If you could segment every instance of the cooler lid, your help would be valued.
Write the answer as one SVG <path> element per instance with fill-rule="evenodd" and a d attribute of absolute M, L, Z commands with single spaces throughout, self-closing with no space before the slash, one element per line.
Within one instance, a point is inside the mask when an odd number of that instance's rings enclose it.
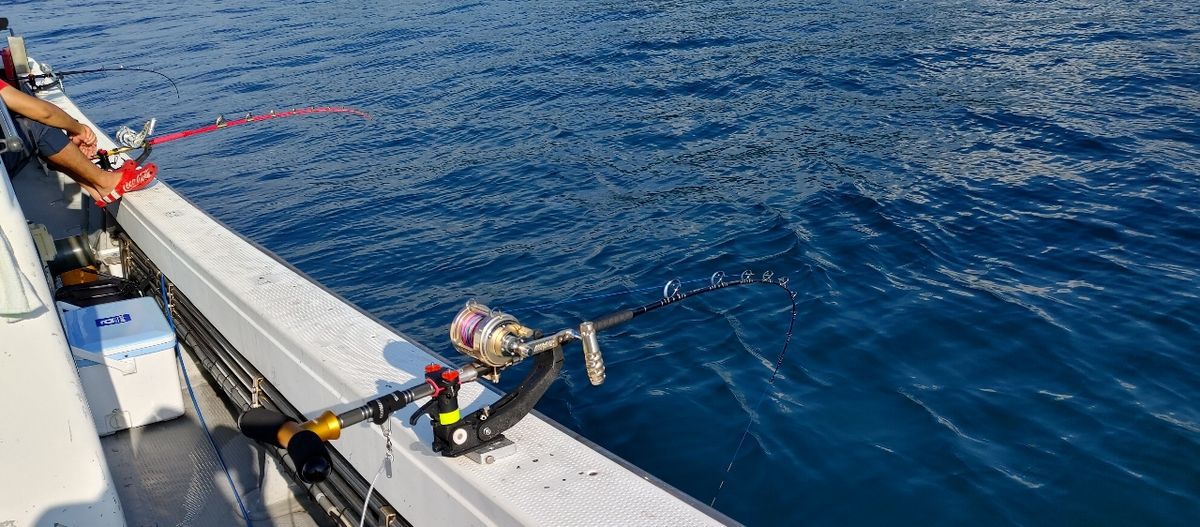
<path fill-rule="evenodd" d="M 63 318 L 69 344 L 73 348 L 92 353 L 99 353 L 115 359 L 126 359 L 174 347 L 175 336 L 158 305 L 152 298 L 143 297 L 92 306 L 65 312 Z"/>

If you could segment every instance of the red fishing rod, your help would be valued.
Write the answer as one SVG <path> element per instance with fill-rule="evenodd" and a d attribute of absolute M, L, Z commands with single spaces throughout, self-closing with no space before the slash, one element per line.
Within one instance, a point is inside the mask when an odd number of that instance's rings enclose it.
<path fill-rule="evenodd" d="M 136 160 L 140 165 L 148 156 L 153 146 L 211 132 L 221 129 L 269 120 L 304 115 L 328 113 L 342 113 L 355 115 L 369 120 L 372 116 L 356 108 L 328 106 L 296 109 L 285 111 L 273 111 L 258 115 L 247 113 L 245 117 L 233 120 L 227 120 L 221 115 L 213 124 L 154 137 L 148 137 L 153 131 L 156 119 L 148 120 L 140 132 L 135 132 L 127 127 L 122 127 L 115 133 L 116 139 L 124 145 L 108 151 L 100 150 L 95 157 L 100 160 L 101 166 L 110 165 L 109 157 L 139 149 L 144 149 Z"/>

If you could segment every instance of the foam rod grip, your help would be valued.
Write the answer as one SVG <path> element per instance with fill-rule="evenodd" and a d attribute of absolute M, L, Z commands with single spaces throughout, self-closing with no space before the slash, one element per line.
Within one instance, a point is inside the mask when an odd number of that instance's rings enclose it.
<path fill-rule="evenodd" d="M 262 407 L 248 409 L 238 418 L 238 426 L 243 435 L 256 441 L 282 448 L 277 439 L 279 429 L 287 423 L 293 421 L 282 414 Z"/>
<path fill-rule="evenodd" d="M 628 321 L 633 318 L 634 314 L 633 310 L 621 310 L 600 317 L 592 321 L 594 326 L 595 331 L 599 332 Z"/>

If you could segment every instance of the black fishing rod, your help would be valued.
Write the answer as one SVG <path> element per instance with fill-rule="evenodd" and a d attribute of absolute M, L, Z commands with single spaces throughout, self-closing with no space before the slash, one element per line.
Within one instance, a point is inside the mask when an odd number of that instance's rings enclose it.
<path fill-rule="evenodd" d="M 89 69 L 58 71 L 51 71 L 48 66 L 42 65 L 46 72 L 39 74 L 29 74 L 27 77 L 33 90 L 36 91 L 45 90 L 57 85 L 61 85 L 61 77 L 73 75 L 101 73 L 118 71 L 139 72 L 152 73 L 160 76 L 167 80 L 172 86 L 178 99 L 180 95 L 176 82 L 170 77 L 158 71 L 144 68 L 129 68 L 122 65 L 114 67 L 105 67 Z M 39 84 L 34 81 L 37 79 L 47 79 L 45 78 L 53 79 L 53 83 Z"/>
<path fill-rule="evenodd" d="M 663 290 L 664 294 L 662 299 L 635 308 L 619 310 L 597 318 L 593 321 L 597 331 L 602 330 L 627 321 L 633 318 L 692 297 L 729 287 L 758 283 L 777 283 L 786 289 L 787 278 L 774 282 L 772 272 L 765 273 L 763 278 L 756 280 L 747 270 L 740 279 L 733 281 L 726 281 L 724 272 L 715 273 L 712 277 L 710 285 L 685 292 L 679 292 L 682 282 L 675 280 L 667 283 Z"/>
<path fill-rule="evenodd" d="M 310 483 L 322 481 L 328 474 L 331 464 L 325 442 L 338 439 L 343 429 L 368 420 L 381 426 L 395 412 L 424 398 L 430 399 L 408 419 L 414 427 L 421 417 L 428 415 L 433 429 L 433 451 L 448 457 L 467 456 L 481 464 L 489 464 L 513 452 L 512 443 L 502 434 L 529 414 L 562 369 L 564 344 L 578 340 L 582 345 L 587 376 L 593 385 L 602 385 L 606 376 L 597 333 L 652 311 L 721 289 L 752 284 L 764 284 L 779 287 L 788 293 L 792 304 L 791 317 L 786 340 L 778 358 L 769 385 L 773 385 L 790 342 L 796 316 L 796 294 L 787 288 L 788 279 L 775 279 L 767 272 L 760 279 L 745 271 L 737 280 L 726 280 L 724 273 L 715 273 L 706 287 L 680 292 L 681 281 L 673 280 L 664 287 L 663 299 L 630 309 L 622 309 L 547 336 L 537 330 L 523 325 L 512 316 L 471 300 L 457 315 L 448 329 L 451 342 L 458 351 L 472 358 L 472 363 L 457 369 L 431 364 L 425 368 L 424 378 L 413 386 L 386 394 L 358 407 L 336 414 L 328 410 L 308 422 L 298 423 L 277 412 L 261 407 L 253 407 L 239 417 L 239 430 L 252 439 L 287 449 L 302 479 Z M 463 417 L 457 394 L 463 384 L 482 378 L 497 382 L 502 371 L 528 358 L 533 358 L 533 367 L 519 386 L 494 402 Z"/>

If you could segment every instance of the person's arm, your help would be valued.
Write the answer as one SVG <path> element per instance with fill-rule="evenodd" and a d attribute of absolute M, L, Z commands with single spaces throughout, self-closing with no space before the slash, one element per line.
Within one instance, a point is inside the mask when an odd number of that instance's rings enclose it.
<path fill-rule="evenodd" d="M 69 115 L 56 105 L 26 94 L 20 90 L 7 85 L 0 85 L 0 98 L 11 111 L 28 118 L 52 127 L 61 129 L 67 132 L 72 142 L 78 146 L 88 155 L 95 154 L 96 140 L 94 132 L 88 127 Z"/>

